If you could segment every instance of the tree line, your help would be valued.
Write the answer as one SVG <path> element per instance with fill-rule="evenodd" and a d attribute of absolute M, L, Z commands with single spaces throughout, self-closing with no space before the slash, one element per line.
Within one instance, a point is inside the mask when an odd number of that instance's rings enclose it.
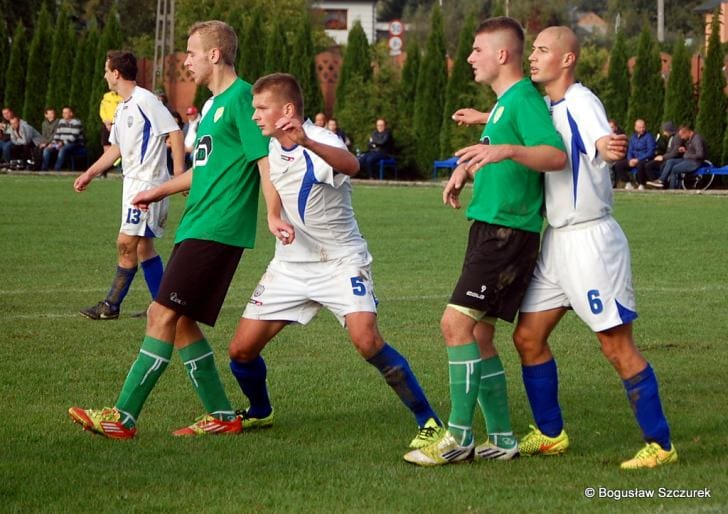
<path fill-rule="evenodd" d="M 385 41 L 370 45 L 360 24 L 354 25 L 343 51 L 334 115 L 357 147 L 363 150 L 378 116 L 388 120 L 395 136 L 401 173 L 413 177 L 429 177 L 434 160 L 449 157 L 455 149 L 479 140 L 480 127 L 457 127 L 449 118 L 458 107 L 471 106 L 487 111 L 495 101 L 491 91 L 474 83 L 468 59 L 477 22 L 484 17 L 481 6 L 461 18 L 456 49 L 448 51 L 443 13 L 436 2 L 430 11 L 424 38 L 405 36 L 407 57 L 402 68 L 391 58 Z M 609 117 L 615 119 L 629 133 L 636 117 L 645 119 L 650 130 L 656 132 L 663 120 L 693 124 L 708 142 L 712 162 L 728 162 L 728 140 L 725 136 L 726 116 L 725 76 L 722 70 L 724 49 L 719 40 L 716 15 L 698 90 L 694 90 L 690 67 L 691 53 L 680 36 L 674 42 L 670 75 L 663 78 L 659 45 L 646 25 L 635 42 L 617 31 L 610 50 L 587 44 L 583 46 L 577 77 L 602 97 Z M 31 32 L 19 21 L 11 33 L 0 19 L 0 69 L 8 70 L 0 79 L 0 99 L 36 127 L 40 126 L 44 107 L 71 105 L 85 125 L 91 152 L 99 152 L 98 104 L 107 87 L 103 77 L 104 55 L 110 49 L 129 47 L 117 12 L 112 6 L 101 26 L 80 27 L 67 10 L 61 6 L 54 19 L 44 3 L 38 12 Z M 308 10 L 302 0 L 272 0 L 268 3 L 251 0 L 242 3 L 217 0 L 200 0 L 196 2 L 178 1 L 176 36 L 178 48 L 183 48 L 187 27 L 198 19 L 223 18 L 234 27 L 241 38 L 236 70 L 248 82 L 275 70 L 293 73 L 302 82 L 308 117 L 324 109 L 314 56 L 332 42 L 326 38 L 314 11 Z M 627 70 L 631 47 L 637 58 L 631 75 Z M 200 88 L 195 102 L 199 107 L 210 93 Z"/>

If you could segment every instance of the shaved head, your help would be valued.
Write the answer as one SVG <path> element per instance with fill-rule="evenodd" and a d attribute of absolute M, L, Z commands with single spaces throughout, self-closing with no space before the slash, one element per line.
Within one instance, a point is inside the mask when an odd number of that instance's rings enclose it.
<path fill-rule="evenodd" d="M 580 44 L 574 32 L 569 27 L 563 26 L 553 26 L 545 29 L 539 34 L 542 35 L 550 42 L 552 49 L 561 54 L 568 53 L 573 53 L 578 60 L 580 49 Z"/>

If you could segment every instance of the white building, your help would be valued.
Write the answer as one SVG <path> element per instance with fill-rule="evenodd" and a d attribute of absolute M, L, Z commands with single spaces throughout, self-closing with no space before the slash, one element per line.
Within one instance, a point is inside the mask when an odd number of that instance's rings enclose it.
<path fill-rule="evenodd" d="M 370 44 L 374 43 L 376 36 L 375 24 L 376 20 L 376 1 L 368 0 L 341 0 L 337 1 L 319 0 L 313 0 L 312 9 L 320 11 L 326 32 L 337 44 L 343 45 L 347 43 L 348 35 L 357 20 L 359 20 Z"/>

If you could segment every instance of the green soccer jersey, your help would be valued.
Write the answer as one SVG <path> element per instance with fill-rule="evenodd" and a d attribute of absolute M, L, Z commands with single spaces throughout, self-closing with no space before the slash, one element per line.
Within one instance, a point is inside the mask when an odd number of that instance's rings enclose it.
<path fill-rule="evenodd" d="M 476 173 L 472 199 L 467 211 L 468 218 L 489 223 L 540 233 L 543 222 L 542 210 L 544 198 L 542 173 L 530 169 L 508 158 L 500 162 L 487 164 Z M 508 144 L 526 146 L 549 145 L 564 151 L 562 139 L 554 127 L 544 100 L 528 78 L 524 78 L 510 87 L 498 100 L 491 113 L 482 135 L 491 145 Z"/>
<path fill-rule="evenodd" d="M 210 99 L 199 124 L 194 159 L 193 179 L 185 209 L 176 234 L 175 244 L 187 239 L 202 239 L 238 247 L 252 248 L 255 242 L 260 179 L 256 161 L 268 154 L 268 138 L 264 137 L 252 118 L 253 111 L 251 85 L 238 78 L 226 90 Z"/>

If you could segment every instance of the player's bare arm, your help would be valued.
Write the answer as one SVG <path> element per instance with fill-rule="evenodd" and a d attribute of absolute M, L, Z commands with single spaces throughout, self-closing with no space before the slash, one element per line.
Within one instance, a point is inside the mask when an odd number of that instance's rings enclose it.
<path fill-rule="evenodd" d="M 531 169 L 538 171 L 561 171 L 567 163 L 566 153 L 549 145 L 524 146 L 518 145 L 493 145 L 477 144 L 466 147 L 455 152 L 459 164 L 467 163 L 466 168 L 471 173 L 489 163 L 499 162 L 506 159 L 510 159 Z"/>
<path fill-rule="evenodd" d="M 597 151 L 604 161 L 609 163 L 621 160 L 626 156 L 628 145 L 628 140 L 626 134 L 612 134 L 601 137 L 596 143 Z"/>
<path fill-rule="evenodd" d="M 186 172 L 185 159 L 184 136 L 181 130 L 176 130 L 168 134 L 168 142 L 171 149 L 173 165 L 173 175 L 176 176 Z"/>
<path fill-rule="evenodd" d="M 147 211 L 150 204 L 160 200 L 173 194 L 189 190 L 192 182 L 193 170 L 189 172 L 176 176 L 160 185 L 154 188 L 138 193 L 132 200 L 132 205 L 137 208 L 143 211 Z"/>
<path fill-rule="evenodd" d="M 359 161 L 348 150 L 324 144 L 313 140 L 307 137 L 302 127 L 300 118 L 290 118 L 285 116 L 276 121 L 276 128 L 283 131 L 291 140 L 315 153 L 323 159 L 335 170 L 349 176 L 353 176 L 357 174 L 359 170 Z"/>
<path fill-rule="evenodd" d="M 472 176 L 467 170 L 465 165 L 458 165 L 453 171 L 449 180 L 444 188 L 442 196 L 443 204 L 448 205 L 455 209 L 459 209 L 461 205 L 459 198 L 461 192 L 467 182 Z"/>
<path fill-rule="evenodd" d="M 268 225 L 269 231 L 285 245 L 292 243 L 295 239 L 295 231 L 293 226 L 283 220 L 281 215 L 282 205 L 279 194 L 270 180 L 270 171 L 268 157 L 263 157 L 257 161 L 258 168 L 261 180 L 261 187 L 266 204 Z"/>
<path fill-rule="evenodd" d="M 465 125 L 474 125 L 478 124 L 483 125 L 487 123 L 490 113 L 488 112 L 482 112 L 472 108 L 460 108 L 452 115 L 452 119 L 460 126 Z"/>
<path fill-rule="evenodd" d="M 76 192 L 80 192 L 84 191 L 90 182 L 96 177 L 113 166 L 114 162 L 121 156 L 120 148 L 116 145 L 111 145 L 101 156 L 98 160 L 74 181 L 74 189 Z"/>

